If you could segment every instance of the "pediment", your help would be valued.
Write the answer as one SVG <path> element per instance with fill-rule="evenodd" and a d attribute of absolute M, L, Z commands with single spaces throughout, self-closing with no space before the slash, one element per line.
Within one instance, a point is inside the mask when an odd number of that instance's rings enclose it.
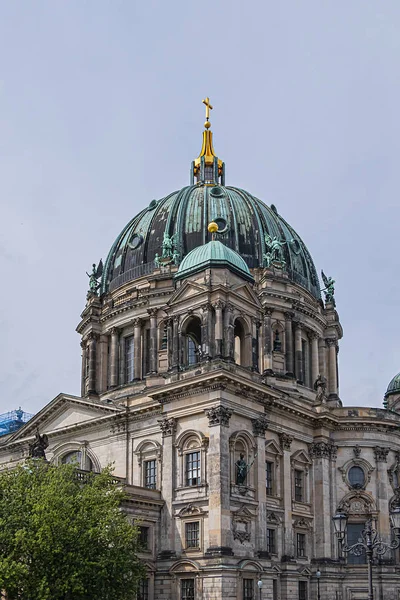
<path fill-rule="evenodd" d="M 266 440 L 265 445 L 265 452 L 270 454 L 282 456 L 282 451 L 278 443 L 274 440 Z"/>
<path fill-rule="evenodd" d="M 243 283 L 233 287 L 231 291 L 236 295 L 244 299 L 252 304 L 257 306 L 257 307 L 261 308 L 260 300 L 257 295 L 252 288 L 248 283 Z"/>
<path fill-rule="evenodd" d="M 291 457 L 291 461 L 293 462 L 302 463 L 308 465 L 312 464 L 312 462 L 307 453 L 303 450 L 297 450 Z"/>
<path fill-rule="evenodd" d="M 40 433 L 49 433 L 61 431 L 68 428 L 73 425 L 81 424 L 120 413 L 124 410 L 113 405 L 107 405 L 94 402 L 84 398 L 60 394 L 40 411 L 10 438 L 6 442 L 13 443 L 31 437 L 38 429 Z"/>
<path fill-rule="evenodd" d="M 171 306 L 189 300 L 193 301 L 193 298 L 198 297 L 208 292 L 207 286 L 198 284 L 198 283 L 190 281 L 185 281 L 175 292 L 168 301 L 168 305 Z"/>

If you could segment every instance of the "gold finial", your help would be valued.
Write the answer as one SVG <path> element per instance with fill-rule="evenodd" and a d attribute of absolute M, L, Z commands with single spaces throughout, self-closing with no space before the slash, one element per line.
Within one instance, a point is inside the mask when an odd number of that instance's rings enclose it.
<path fill-rule="evenodd" d="M 203 99 L 203 104 L 205 104 L 206 108 L 206 121 L 204 125 L 206 129 L 209 129 L 211 125 L 210 120 L 209 122 L 210 110 L 214 109 L 212 108 L 214 107 L 210 104 L 210 100 L 208 96 L 207 98 Z"/>
<path fill-rule="evenodd" d="M 211 234 L 211 237 L 212 241 L 215 241 L 215 234 L 217 233 L 218 229 L 218 224 L 215 222 L 210 222 L 208 226 L 208 230 Z"/>

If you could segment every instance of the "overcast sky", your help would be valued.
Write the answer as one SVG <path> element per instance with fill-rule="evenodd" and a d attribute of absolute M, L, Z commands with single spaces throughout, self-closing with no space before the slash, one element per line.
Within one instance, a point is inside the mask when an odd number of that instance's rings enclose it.
<path fill-rule="evenodd" d="M 400 0 L 303 0 L 215 1 L 41 0 L 0 2 L 0 341 L 0 413 L 19 407 L 34 413 L 60 392 L 80 394 L 80 339 L 75 330 L 84 306 L 91 262 L 104 258 L 119 231 L 143 206 L 189 183 L 189 163 L 199 154 L 204 117 L 202 98 L 209 95 L 214 106 L 211 117 L 216 153 L 226 162 L 227 184 L 245 188 L 268 204 L 274 203 L 307 244 L 318 269 L 335 278 L 337 307 L 345 333 L 340 345 L 340 394 L 345 405 L 380 405 L 389 380 L 400 370 L 399 317 L 399 209 Z"/>

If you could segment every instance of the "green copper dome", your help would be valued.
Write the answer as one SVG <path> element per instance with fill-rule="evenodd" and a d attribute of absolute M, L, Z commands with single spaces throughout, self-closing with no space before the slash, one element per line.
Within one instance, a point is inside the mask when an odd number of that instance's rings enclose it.
<path fill-rule="evenodd" d="M 187 254 L 180 265 L 178 271 L 175 276 L 175 279 L 181 279 L 187 276 L 200 272 L 207 268 L 227 268 L 253 283 L 254 279 L 246 263 L 241 256 L 234 251 L 223 244 L 219 241 L 211 241 L 203 246 L 199 246 Z"/>
<path fill-rule="evenodd" d="M 400 393 L 400 373 L 398 373 L 390 382 L 387 389 L 385 394 L 385 398 L 390 395 Z"/>
<path fill-rule="evenodd" d="M 245 190 L 217 183 L 213 185 L 198 183 L 186 187 L 158 200 L 154 200 L 127 224 L 113 244 L 105 263 L 101 286 L 101 293 L 114 290 L 128 282 L 152 273 L 157 267 L 158 259 L 167 254 L 165 240 L 169 240 L 171 257 L 170 264 L 179 265 L 191 251 L 210 242 L 213 237 L 206 228 L 211 221 L 215 221 L 219 228 L 216 237 L 224 245 L 240 255 L 249 269 L 267 267 L 265 257 L 267 253 L 266 236 L 280 240 L 282 244 L 282 255 L 285 262 L 284 271 L 290 280 L 308 290 L 316 299 L 320 299 L 320 287 L 316 270 L 309 251 L 298 234 L 278 212 L 274 205 L 269 206 Z"/>

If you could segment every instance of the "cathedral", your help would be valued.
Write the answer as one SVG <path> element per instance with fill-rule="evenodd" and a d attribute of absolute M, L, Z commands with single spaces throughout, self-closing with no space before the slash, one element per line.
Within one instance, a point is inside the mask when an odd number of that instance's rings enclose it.
<path fill-rule="evenodd" d="M 61 393 L 27 421 L 0 435 L 0 465 L 10 467 L 27 457 L 35 437 L 46 436 L 46 459 L 53 464 L 76 461 L 82 471 L 98 471 L 113 462 L 116 479 L 125 487 L 128 499 L 124 508 L 140 528 L 141 557 L 148 571 L 137 596 L 141 600 L 364 600 L 368 596 L 367 556 L 344 551 L 335 532 L 335 516 L 347 520 L 346 544 L 355 544 L 369 521 L 385 544 L 394 544 L 393 515 L 399 505 L 400 465 L 400 374 L 390 382 L 382 408 L 347 408 L 339 394 L 338 350 L 343 333 L 336 305 L 333 279 L 324 274 L 322 287 L 314 263 L 304 242 L 273 204 L 269 205 L 225 180 L 225 164 L 214 152 L 208 97 L 201 152 L 191 165 L 190 185 L 150 202 L 124 228 L 113 243 L 104 264 L 93 265 L 85 307 L 77 327 L 82 349 L 81 396 Z M 400 551 L 390 548 L 384 553 L 375 553 L 372 565 L 372 586 L 375 599 L 400 599 Z"/>

